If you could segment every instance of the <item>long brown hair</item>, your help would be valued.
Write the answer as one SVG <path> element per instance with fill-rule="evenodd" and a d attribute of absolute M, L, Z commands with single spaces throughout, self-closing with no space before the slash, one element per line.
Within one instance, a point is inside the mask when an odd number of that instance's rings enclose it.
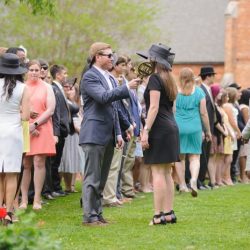
<path fill-rule="evenodd" d="M 4 77 L 3 93 L 1 97 L 4 97 L 6 94 L 6 100 L 8 100 L 12 97 L 14 89 L 16 86 L 17 81 L 23 82 L 23 75 L 1 75 L 0 79 L 1 78 Z"/>
<path fill-rule="evenodd" d="M 225 90 L 227 91 L 229 99 L 228 102 L 234 104 L 236 102 L 237 98 L 237 94 L 238 92 L 236 88 L 231 87 L 227 87 Z"/>
<path fill-rule="evenodd" d="M 225 89 L 221 89 L 218 95 L 217 96 L 217 102 L 218 106 L 219 106 L 221 107 L 224 103 L 228 102 L 227 101 L 226 97 L 228 97 L 228 94 L 226 90 Z"/>
<path fill-rule="evenodd" d="M 186 67 L 186 68 L 181 69 L 179 78 L 180 82 L 180 84 L 181 90 L 184 95 L 190 95 L 192 93 L 193 87 L 195 83 L 194 75 L 193 71 L 189 68 Z"/>
<path fill-rule="evenodd" d="M 169 97 L 170 101 L 174 101 L 176 98 L 178 92 L 176 83 L 172 74 L 171 71 L 168 70 L 165 65 L 158 63 L 156 63 L 155 68 L 157 72 L 160 76 L 164 84 L 165 91 L 167 96 Z"/>

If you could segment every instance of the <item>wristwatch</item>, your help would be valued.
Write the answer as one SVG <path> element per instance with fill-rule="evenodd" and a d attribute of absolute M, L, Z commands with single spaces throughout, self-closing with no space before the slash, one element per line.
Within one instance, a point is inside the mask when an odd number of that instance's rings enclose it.
<path fill-rule="evenodd" d="M 38 127 L 39 123 L 38 125 L 38 122 L 34 122 L 35 128 Z"/>

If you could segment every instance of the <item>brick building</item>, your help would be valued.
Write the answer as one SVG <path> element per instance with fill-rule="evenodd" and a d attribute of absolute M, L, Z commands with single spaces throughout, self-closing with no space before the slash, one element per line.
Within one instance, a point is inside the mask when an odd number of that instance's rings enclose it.
<path fill-rule="evenodd" d="M 230 1 L 227 7 L 225 14 L 225 66 L 224 68 L 225 76 L 229 76 L 243 87 L 250 87 L 250 18 L 249 20 L 250 12 L 250 0 L 239 0 L 237 1 Z"/>
<path fill-rule="evenodd" d="M 193 69 L 195 74 L 198 75 L 200 71 L 200 67 L 206 65 L 213 65 L 216 72 L 216 82 L 220 82 L 224 85 L 235 81 L 244 86 L 250 85 L 250 83 L 247 83 L 250 78 L 250 23 L 249 19 L 250 13 L 250 0 L 239 0 L 235 1 L 225 0 L 190 0 L 186 1 L 182 0 L 163 0 L 161 4 L 165 6 L 165 15 L 161 17 L 159 24 L 159 28 L 166 27 L 165 41 L 176 52 L 175 65 L 173 69 L 174 74 L 177 76 L 181 68 L 185 67 L 189 67 Z"/>

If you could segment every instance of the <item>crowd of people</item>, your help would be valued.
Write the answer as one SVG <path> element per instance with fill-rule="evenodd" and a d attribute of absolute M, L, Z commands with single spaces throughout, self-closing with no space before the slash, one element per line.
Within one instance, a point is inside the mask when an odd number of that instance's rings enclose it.
<path fill-rule="evenodd" d="M 40 210 L 46 202 L 76 192 L 75 185 L 77 178 L 82 181 L 82 197 L 80 201 L 83 208 L 83 225 L 92 226 L 103 226 L 109 223 L 103 216 L 103 207 L 119 207 L 137 197 L 137 192 L 154 192 L 154 213 L 150 225 L 177 223 L 177 218 L 174 212 L 174 199 L 175 187 L 179 193 L 190 192 L 193 197 L 198 197 L 198 190 L 210 190 L 224 186 L 231 186 L 237 182 L 248 183 L 250 179 L 250 146 L 248 141 L 250 137 L 249 107 L 250 89 L 243 89 L 236 83 L 230 82 L 225 87 L 215 82 L 215 72 L 212 66 L 201 67 L 199 76 L 195 76 L 194 72 L 189 68 L 181 69 L 178 80 L 172 73 L 175 54 L 170 47 L 160 44 L 153 44 L 147 52 L 137 52 L 138 56 L 146 60 L 137 69 L 129 56 L 113 53 L 111 45 L 97 41 L 90 46 L 89 55 L 80 80 L 75 77 L 68 77 L 67 68 L 62 65 L 50 65 L 45 59 L 27 60 L 27 50 L 21 47 L 1 48 L 0 68 L 0 216 L 2 224 L 7 225 L 17 220 L 14 213 L 18 209 L 27 209 L 29 203 L 34 210 Z"/>

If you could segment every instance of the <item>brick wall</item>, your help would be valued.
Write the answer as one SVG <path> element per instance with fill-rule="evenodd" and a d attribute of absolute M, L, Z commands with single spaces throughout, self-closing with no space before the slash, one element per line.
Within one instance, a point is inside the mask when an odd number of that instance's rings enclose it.
<path fill-rule="evenodd" d="M 250 87 L 250 0 L 239 0 L 237 1 L 231 1 L 229 4 L 226 15 L 225 38 L 225 73 L 232 73 L 235 81 L 243 87 Z"/>
<path fill-rule="evenodd" d="M 195 75 L 198 76 L 200 72 L 200 68 L 203 66 L 206 66 L 203 64 L 174 64 L 173 67 L 173 73 L 176 78 L 177 79 L 178 79 L 179 73 L 182 68 L 187 67 L 191 68 L 194 72 Z M 222 79 L 224 72 L 224 64 L 218 64 L 214 65 L 211 66 L 213 66 L 215 71 L 217 74 L 215 76 L 215 81 L 216 83 L 220 83 Z M 211 65 L 210 63 L 209 65 Z"/>

